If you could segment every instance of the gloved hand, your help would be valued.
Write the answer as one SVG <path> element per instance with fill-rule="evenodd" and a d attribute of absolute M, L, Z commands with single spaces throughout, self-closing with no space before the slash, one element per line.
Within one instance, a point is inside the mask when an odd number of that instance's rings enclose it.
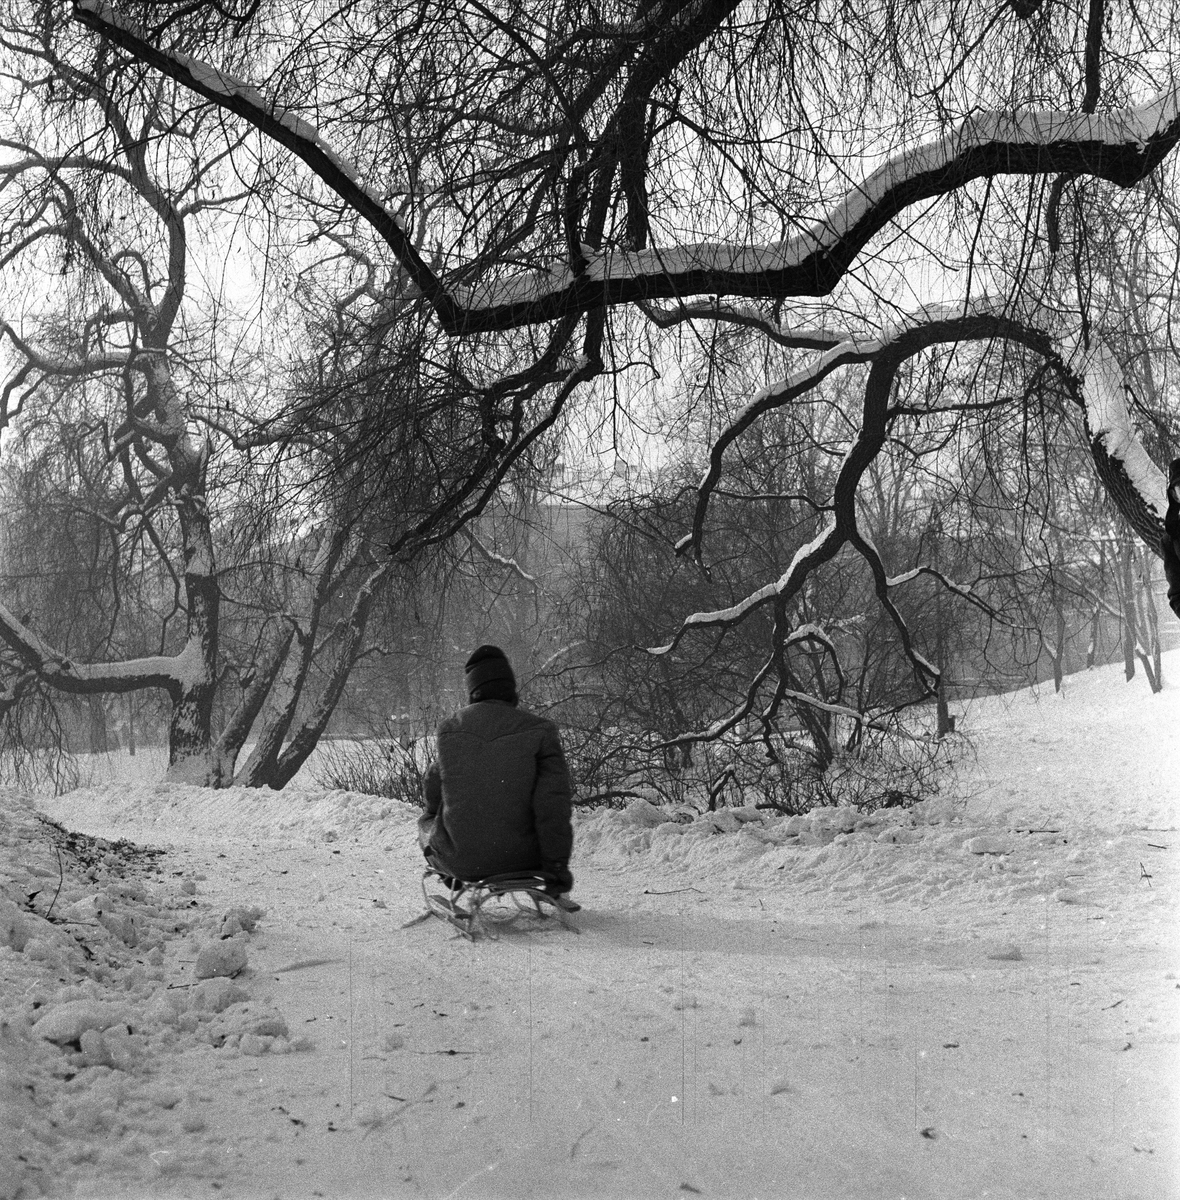
<path fill-rule="evenodd" d="M 551 862 L 542 863 L 544 872 L 555 877 L 556 883 L 547 888 L 556 895 L 561 895 L 570 891 L 575 883 L 567 863 Z"/>

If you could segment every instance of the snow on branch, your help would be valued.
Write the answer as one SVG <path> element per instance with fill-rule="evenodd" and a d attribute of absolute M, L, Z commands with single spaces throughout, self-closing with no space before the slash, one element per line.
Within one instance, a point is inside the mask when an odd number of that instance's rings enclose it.
<path fill-rule="evenodd" d="M 524 581 L 536 588 L 537 584 L 537 578 L 525 571 L 514 558 L 502 555 L 492 550 L 469 528 L 464 528 L 463 532 L 472 546 L 488 561 L 501 566 Z"/>
<path fill-rule="evenodd" d="M 578 276 L 565 267 L 522 275 L 475 288 L 465 300 L 464 328 L 501 328 L 551 319 L 573 309 L 702 294 L 778 297 L 828 294 L 874 234 L 909 206 L 951 192 L 974 179 L 1009 174 L 1071 173 L 1102 178 L 1127 187 L 1151 171 L 1180 141 L 1180 88 L 1142 105 L 1099 115 L 1052 111 L 982 114 L 967 120 L 947 136 L 895 155 L 851 190 L 826 215 L 795 237 L 776 243 L 754 246 L 710 243 L 637 251 L 608 251 L 594 256 Z"/>
<path fill-rule="evenodd" d="M 1128 406 L 1125 373 L 1111 350 L 1101 343 L 1086 351 L 1073 329 L 1062 331 L 1059 317 L 1046 319 L 1014 313 L 1005 302 L 984 295 L 962 306 L 940 304 L 919 308 L 876 336 L 852 336 L 776 383 L 760 389 L 711 444 L 708 466 L 700 482 L 691 531 L 675 544 L 678 555 L 691 551 L 699 561 L 709 502 L 722 475 L 725 454 L 731 445 L 763 415 L 808 393 L 837 368 L 877 360 L 886 353 L 908 357 L 934 344 L 1006 338 L 1025 344 L 1053 363 L 1083 414 L 1097 471 L 1111 499 L 1156 554 L 1166 505 L 1166 480 L 1140 441 Z"/>
<path fill-rule="evenodd" d="M 757 609 L 780 597 L 791 597 L 798 591 L 809 574 L 820 565 L 834 557 L 844 543 L 846 537 L 839 530 L 834 519 L 829 518 L 818 535 L 798 550 L 787 569 L 779 579 L 756 590 L 735 604 L 724 609 L 695 613 L 685 618 L 680 628 L 670 642 L 662 646 L 649 648 L 648 652 L 653 655 L 663 655 L 671 652 L 690 629 L 728 626 L 738 624 Z"/>
<path fill-rule="evenodd" d="M 928 695 L 936 690 L 942 673 L 915 646 L 908 625 L 889 593 L 925 573 L 993 618 L 1000 617 L 972 587 L 958 583 L 925 564 L 891 577 L 879 553 L 856 521 L 856 489 L 864 470 L 882 444 L 889 420 L 888 397 L 897 369 L 906 358 L 935 343 L 998 338 L 1017 340 L 1045 357 L 1082 411 L 1092 456 L 1107 493 L 1153 551 L 1159 554 L 1166 480 L 1141 443 L 1130 414 L 1124 373 L 1112 350 L 1100 344 L 1083 350 L 1075 333 L 1062 333 L 1057 323 L 1018 318 L 1000 308 L 989 313 L 986 299 L 965 310 L 924 313 L 928 324 L 907 319 L 899 331 L 858 344 L 860 352 L 873 351 L 874 366 L 866 385 L 863 425 L 845 457 L 833 494 L 829 523 L 814 540 L 798 550 L 785 574 L 726 609 L 688 615 L 670 643 L 648 652 L 668 654 L 692 628 L 732 626 L 772 600 L 781 607 L 803 587 L 809 575 L 848 543 L 862 556 L 873 574 L 875 597 L 894 625 L 903 651 Z M 765 667 L 748 691 L 745 702 L 735 711 L 703 730 L 669 742 L 714 740 L 751 713 L 755 693 L 765 678 Z M 784 396 L 808 378 L 822 379 L 824 362 L 839 357 L 840 346 L 778 386 Z M 782 680 L 775 699 L 786 699 L 863 720 L 864 716 L 782 687 Z M 783 640 L 785 645 L 813 636 L 828 644 L 822 633 L 804 625 Z M 750 407 L 775 391 L 773 387 L 760 393 Z"/>
<path fill-rule="evenodd" d="M 834 659 L 838 661 L 838 657 L 835 644 L 825 630 L 812 622 L 808 622 L 794 629 L 783 641 L 784 649 L 789 646 L 806 642 L 816 642 L 823 646 Z"/>
<path fill-rule="evenodd" d="M 927 564 L 922 564 L 901 574 L 886 579 L 886 588 L 893 589 L 904 585 L 923 575 L 929 576 L 936 580 L 944 587 L 983 612 L 991 619 L 1006 624 L 1012 624 L 980 595 L 972 585 L 959 583 L 941 571 Z"/>
<path fill-rule="evenodd" d="M 77 663 L 45 642 L 0 603 L 0 637 L 23 663 L 44 683 L 57 690 L 74 694 L 130 691 L 150 687 L 158 687 L 174 692 L 200 679 L 204 673 L 199 644 L 192 638 L 176 656 L 153 656 L 111 663 L 85 664 Z"/>
<path fill-rule="evenodd" d="M 877 597 L 897 629 L 907 656 L 928 686 L 936 683 L 940 672 L 914 648 L 904 621 L 888 591 L 923 572 L 935 575 L 950 589 L 981 608 L 981 598 L 927 566 L 891 579 L 878 553 L 856 525 L 855 496 L 860 477 L 883 443 L 889 415 L 885 407 L 893 376 L 903 360 L 936 343 L 1003 338 L 1014 339 L 1041 353 L 1056 367 L 1084 414 L 1094 460 L 1107 492 L 1154 552 L 1159 553 L 1166 480 L 1142 447 L 1127 408 L 1124 375 L 1112 352 L 1101 346 L 1082 352 L 1075 336 L 1029 319 L 1020 319 L 984 298 L 965 308 L 922 309 L 880 337 L 843 343 L 780 383 L 762 390 L 714 444 L 709 471 L 703 480 L 693 532 L 676 546 L 681 552 L 699 542 L 708 495 L 720 474 L 722 451 L 763 413 L 809 390 L 839 365 L 870 360 L 876 362 L 866 388 L 864 423 L 845 457 L 832 497 L 832 511 L 820 533 L 796 553 L 785 573 L 726 608 L 687 615 L 671 641 L 648 651 L 659 656 L 671 652 L 691 629 L 732 627 L 771 601 L 788 599 L 801 589 L 807 577 L 851 541 L 873 571 Z"/>
<path fill-rule="evenodd" d="M 745 720 L 753 710 L 758 691 L 761 686 L 776 667 L 776 656 L 772 655 L 759 671 L 751 682 L 742 703 L 726 717 L 720 718 L 705 729 L 688 733 L 656 745 L 653 749 L 667 749 L 684 744 L 714 741 Z"/>
<path fill-rule="evenodd" d="M 124 370 L 130 365 L 137 365 L 129 354 L 121 353 L 88 356 L 74 360 L 56 360 L 43 355 L 15 330 L 7 321 L 0 319 L 0 341 L 6 334 L 15 349 L 26 361 L 30 369 L 49 375 L 80 377 L 107 372 Z"/>
<path fill-rule="evenodd" d="M 1100 343 L 1087 351 L 1072 339 L 1066 339 L 1062 354 L 1075 386 L 1074 397 L 1082 408 L 1092 456 L 1103 484 L 1142 539 L 1158 554 L 1166 507 L 1166 478 L 1163 471 L 1152 461 L 1136 432 L 1127 402 L 1127 388 L 1124 371 L 1110 348 Z"/>
<path fill-rule="evenodd" d="M 578 639 L 561 647 L 546 658 L 536 670 L 534 677 L 541 677 L 559 660 L 570 655 L 575 650 L 580 648 L 586 644 L 584 639 Z"/>
<path fill-rule="evenodd" d="M 640 251 L 609 251 L 592 257 L 585 271 L 576 277 L 568 270 L 533 273 L 472 289 L 466 321 L 476 328 L 492 328 L 553 318 L 570 308 L 704 294 L 780 297 L 829 293 L 871 237 L 908 206 L 951 192 L 974 179 L 1009 174 L 1043 174 L 1065 172 L 1102 178 L 1128 187 L 1150 172 L 1180 141 L 1180 87 L 1142 105 L 1102 114 L 1043 111 L 979 114 L 944 137 L 897 154 L 853 188 L 827 214 L 797 236 L 778 243 L 750 246 L 708 243 Z"/>
<path fill-rule="evenodd" d="M 898 368 L 908 358 L 934 344 L 997 339 L 1016 341 L 1043 357 L 1082 411 L 1093 460 L 1106 492 L 1153 552 L 1159 554 L 1167 482 L 1139 440 L 1127 401 L 1128 390 L 1123 370 L 1110 348 L 1100 344 L 1085 350 L 1074 330 L 1062 330 L 1060 316 L 1019 315 L 984 297 L 966 307 L 923 310 L 877 338 L 850 341 L 834 348 L 782 382 L 760 391 L 721 438 L 728 444 L 763 413 L 809 390 L 838 364 L 871 360 L 860 429 L 845 456 L 831 495 L 826 528 L 796 553 L 785 573 L 728 608 L 688 615 L 670 642 L 648 652 L 667 655 L 691 629 L 734 626 L 771 601 L 782 606 L 805 585 L 807 578 L 848 543 L 862 556 L 873 574 L 875 596 L 897 630 L 903 651 L 928 694 L 937 689 L 941 671 L 915 647 L 908 626 L 888 593 L 925 573 L 996 620 L 1001 618 L 971 586 L 958 583 L 926 564 L 891 577 L 877 549 L 857 524 L 856 495 L 861 477 L 882 445 L 898 409 L 889 407 L 889 397 Z M 673 741 L 714 739 L 744 718 L 753 708 L 752 690 L 741 708 L 705 730 Z M 720 472 L 720 455 L 715 444 L 711 468 L 701 486 L 705 501 Z M 703 506 L 693 532 L 677 546 L 680 551 L 694 544 L 703 520 Z M 782 697 L 824 708 L 815 698 L 783 691 Z M 808 631 L 803 626 L 783 642 L 802 639 Z"/>
<path fill-rule="evenodd" d="M 757 245 L 704 242 L 676 247 L 596 253 L 576 266 L 565 262 L 450 292 L 424 262 L 398 218 L 359 181 L 354 168 L 329 148 L 308 121 L 267 101 L 257 88 L 183 54 L 153 46 L 103 0 L 75 0 L 75 18 L 167 76 L 242 117 L 293 152 L 377 230 L 435 310 L 444 328 L 454 335 L 537 324 L 600 307 L 698 295 L 733 295 L 770 298 L 828 294 L 874 235 L 910 205 L 950 193 L 973 179 L 1004 175 L 1060 174 L 1089 175 L 1128 187 L 1148 174 L 1180 141 L 1180 89 L 1173 89 L 1144 104 L 1101 114 L 1049 110 L 977 114 L 940 138 L 898 153 L 849 190 L 839 202 L 802 232 L 781 242 Z"/>
<path fill-rule="evenodd" d="M 656 745 L 655 749 L 671 748 L 685 744 L 715 741 L 750 716 L 758 686 L 763 682 L 773 665 L 773 661 L 762 668 L 749 690 L 746 698 L 733 712 L 703 729 L 686 733 Z M 876 719 L 866 713 L 844 705 L 822 700 L 808 693 L 780 685 L 776 690 L 770 706 L 760 716 L 768 719 L 773 708 L 785 700 L 847 719 L 859 725 L 864 724 L 871 728 L 876 727 Z"/>

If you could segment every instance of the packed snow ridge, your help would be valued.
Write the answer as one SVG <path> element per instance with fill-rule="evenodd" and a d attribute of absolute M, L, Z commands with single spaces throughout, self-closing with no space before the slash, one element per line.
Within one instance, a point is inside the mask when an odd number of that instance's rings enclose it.
<path fill-rule="evenodd" d="M 186 1086 L 172 1064 L 198 1050 L 256 1056 L 312 1050 L 309 1037 L 291 1037 L 286 1019 L 273 1005 L 253 999 L 245 974 L 263 911 L 255 906 L 212 910 L 199 901 L 201 877 L 178 877 L 162 866 L 163 852 L 73 834 L 34 811 L 27 796 L 0 789 L 0 949 L 4 983 L 0 1041 L 0 1197 L 6 1200 L 42 1193 L 33 1184 L 66 1171 L 123 1161 L 142 1137 L 171 1133 L 160 1170 L 193 1178 L 219 1173 L 218 1157 L 198 1140 L 215 1097 L 206 1090 Z"/>

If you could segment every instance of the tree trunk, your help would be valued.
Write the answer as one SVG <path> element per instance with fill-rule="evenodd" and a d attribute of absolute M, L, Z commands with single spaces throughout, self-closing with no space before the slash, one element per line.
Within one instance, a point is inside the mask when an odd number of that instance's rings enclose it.
<path fill-rule="evenodd" d="M 1153 560 L 1150 553 L 1144 553 L 1144 569 L 1140 578 L 1143 613 L 1139 614 L 1138 626 L 1144 633 L 1144 643 L 1137 644 L 1137 650 L 1152 692 L 1159 693 L 1162 689 L 1162 659 L 1158 625 L 1158 616 L 1151 587 Z"/>
<path fill-rule="evenodd" d="M 1135 615 L 1135 593 L 1132 564 L 1134 552 L 1133 547 L 1129 542 L 1123 551 L 1122 574 L 1123 642 L 1125 675 L 1126 681 L 1131 681 L 1135 674 L 1135 653 L 1137 638 Z"/>
<path fill-rule="evenodd" d="M 1053 674 L 1055 687 L 1055 692 L 1060 692 L 1063 684 L 1064 669 L 1063 668 L 1065 648 L 1066 624 L 1063 606 L 1058 598 L 1055 604 L 1055 642 L 1052 655 Z"/>
<path fill-rule="evenodd" d="M 260 663 L 255 663 L 252 677 L 244 689 L 238 705 L 228 720 L 213 749 L 212 781 L 214 786 L 222 786 L 232 782 L 237 758 L 286 660 L 295 631 L 294 625 L 288 622 L 286 627 L 270 646 Z"/>
<path fill-rule="evenodd" d="M 216 666 L 219 631 L 220 586 L 214 569 L 215 557 L 204 491 L 204 454 L 195 451 L 187 442 L 172 455 L 179 478 L 176 482 L 177 505 L 182 538 L 187 616 L 187 637 L 183 667 L 169 692 L 173 705 L 169 726 L 169 763 L 166 780 L 209 786 L 212 781 L 212 712 L 217 680 Z"/>
<path fill-rule="evenodd" d="M 936 662 L 939 672 L 936 699 L 937 724 L 936 737 L 940 740 L 954 731 L 954 721 L 950 716 L 948 702 L 946 696 L 946 681 L 943 614 L 940 591 L 936 595 Z M 934 563 L 938 565 L 937 556 Z"/>
<path fill-rule="evenodd" d="M 1087 649 L 1087 658 L 1086 663 L 1087 669 L 1092 669 L 1095 663 L 1098 651 L 1098 645 L 1101 632 L 1101 617 L 1102 605 L 1096 602 L 1091 622 L 1090 638 Z M 1104 541 L 1099 543 L 1099 576 L 1098 593 L 1100 597 L 1105 591 L 1106 585 L 1106 546 Z"/>
<path fill-rule="evenodd" d="M 1096 606 L 1091 619 L 1089 640 L 1087 645 L 1086 664 L 1087 670 L 1092 669 L 1095 663 L 1097 651 L 1100 628 L 1101 609 Z"/>
<path fill-rule="evenodd" d="M 289 651 L 290 636 L 281 661 L 274 664 L 264 724 L 254 748 L 245 765 L 234 778 L 234 785 L 251 787 L 272 786 L 286 737 L 295 717 L 315 652 L 322 614 L 339 581 L 337 568 L 348 540 L 347 529 L 332 527 L 322 533 L 313 565 L 299 588 L 299 609 L 306 614 L 306 627 L 302 630 L 291 624 L 292 635 L 299 642 L 298 653 L 292 657 Z"/>
<path fill-rule="evenodd" d="M 87 698 L 89 733 L 89 748 L 91 754 L 106 754 L 109 749 L 109 742 L 105 708 L 102 697 L 98 695 L 92 695 Z"/>
<path fill-rule="evenodd" d="M 280 756 L 267 783 L 271 788 L 280 789 L 298 772 L 317 745 L 345 688 L 351 671 L 361 651 L 365 631 L 372 606 L 392 567 L 392 563 L 386 562 L 372 571 L 358 590 L 349 616 L 341 632 L 341 642 L 329 677 L 313 710 Z"/>
<path fill-rule="evenodd" d="M 940 676 L 937 692 L 936 704 L 937 716 L 937 738 L 941 739 L 955 731 L 955 721 L 949 712 L 949 707 L 946 697 L 944 677 Z"/>
<path fill-rule="evenodd" d="M 299 643 L 297 653 L 285 655 L 268 700 L 265 721 L 247 761 L 233 780 L 235 786 L 259 787 L 268 785 L 273 777 L 283 744 L 294 718 L 311 663 L 314 646 L 314 633 L 299 632 L 295 635 Z"/>

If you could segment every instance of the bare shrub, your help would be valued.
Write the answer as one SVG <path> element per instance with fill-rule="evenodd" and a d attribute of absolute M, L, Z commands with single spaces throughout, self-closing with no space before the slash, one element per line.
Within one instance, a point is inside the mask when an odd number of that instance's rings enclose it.
<path fill-rule="evenodd" d="M 386 797 L 419 807 L 424 806 L 423 785 L 430 758 L 425 739 L 416 739 L 403 746 L 398 739 L 389 735 L 357 740 L 338 740 L 323 744 L 314 771 L 314 777 L 320 786 Z"/>
<path fill-rule="evenodd" d="M 895 731 L 875 730 L 867 733 L 855 750 L 838 753 L 825 771 L 805 770 L 788 782 L 786 812 L 805 812 L 814 807 L 836 805 L 851 806 L 864 813 L 890 807 L 907 807 L 940 793 L 968 745 L 961 736 L 939 739 L 900 735 Z"/>
<path fill-rule="evenodd" d="M 867 728 L 828 761 L 818 757 L 806 736 L 778 734 L 730 738 L 697 745 L 680 760 L 652 735 L 618 729 L 582 732 L 570 740 L 569 756 L 575 780 L 576 804 L 585 807 L 622 807 L 639 796 L 660 805 L 686 805 L 701 811 L 749 805 L 794 816 L 820 806 L 845 805 L 866 812 L 889 807 L 907 807 L 940 793 L 970 744 L 960 735 L 938 739 L 895 722 L 887 728 Z"/>

